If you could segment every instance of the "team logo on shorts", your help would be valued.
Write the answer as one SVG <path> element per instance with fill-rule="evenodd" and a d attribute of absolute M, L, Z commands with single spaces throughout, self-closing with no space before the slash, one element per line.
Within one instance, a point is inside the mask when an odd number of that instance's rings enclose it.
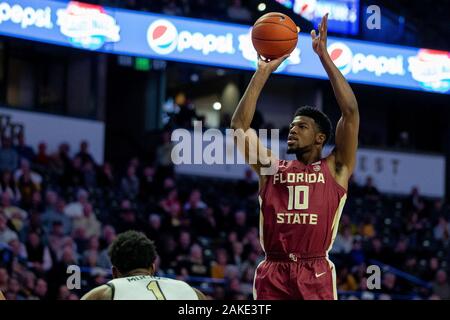
<path fill-rule="evenodd" d="M 344 76 L 345 75 L 349 74 L 352 69 L 352 64 L 353 54 L 351 50 L 348 46 L 341 42 L 337 42 L 332 44 L 328 47 L 328 51 L 332 60 L 336 66 L 341 72 Z"/>
<path fill-rule="evenodd" d="M 168 54 L 175 50 L 177 46 L 178 31 L 174 25 L 170 21 L 163 19 L 158 19 L 152 23 L 149 27 L 147 31 L 147 40 L 148 44 L 152 50 L 159 54 Z"/>

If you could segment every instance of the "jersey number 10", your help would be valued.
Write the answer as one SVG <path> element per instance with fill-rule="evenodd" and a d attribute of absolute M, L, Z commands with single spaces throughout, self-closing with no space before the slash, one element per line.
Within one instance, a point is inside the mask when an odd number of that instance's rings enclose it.
<path fill-rule="evenodd" d="M 308 209 L 309 190 L 309 186 L 304 186 L 300 185 L 298 186 L 287 186 L 289 193 L 288 208 L 286 209 L 291 210 L 297 210 Z"/>

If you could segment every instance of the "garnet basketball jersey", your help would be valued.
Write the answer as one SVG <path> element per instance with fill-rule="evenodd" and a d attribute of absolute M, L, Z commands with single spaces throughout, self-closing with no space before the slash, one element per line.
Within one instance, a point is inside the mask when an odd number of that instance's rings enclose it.
<path fill-rule="evenodd" d="M 113 292 L 112 300 L 198 300 L 198 297 L 193 288 L 183 281 L 146 275 L 142 275 L 138 276 L 135 276 L 113 279 L 106 284 L 111 287 Z"/>
<path fill-rule="evenodd" d="M 296 160 L 291 161 L 279 160 L 279 166 L 276 174 L 269 176 L 260 193 L 260 230 L 261 244 L 266 253 L 280 254 L 297 255 L 302 256 L 327 255 L 337 234 L 338 224 L 346 199 L 346 190 L 337 183 L 329 170 L 325 158 L 308 166 Z"/>

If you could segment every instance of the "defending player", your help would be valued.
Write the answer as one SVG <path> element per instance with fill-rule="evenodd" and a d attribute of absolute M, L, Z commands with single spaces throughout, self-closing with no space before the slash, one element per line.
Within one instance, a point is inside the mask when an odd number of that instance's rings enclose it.
<path fill-rule="evenodd" d="M 205 296 L 201 292 L 182 281 L 159 277 L 154 276 L 155 268 L 154 262 L 157 255 L 154 243 L 143 234 L 135 231 L 128 231 L 119 235 L 112 244 L 109 250 L 112 266 L 113 280 L 92 290 L 82 297 L 82 300 L 205 300 Z"/>

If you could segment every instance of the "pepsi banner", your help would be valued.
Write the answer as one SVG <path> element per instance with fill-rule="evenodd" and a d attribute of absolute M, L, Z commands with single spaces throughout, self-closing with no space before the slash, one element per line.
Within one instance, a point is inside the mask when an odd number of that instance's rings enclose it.
<path fill-rule="evenodd" d="M 360 5 L 359 0 L 275 0 L 295 13 L 312 22 L 317 29 L 323 16 L 327 13 L 329 13 L 328 22 L 328 30 L 332 32 L 353 35 L 358 34 L 359 30 L 359 13 Z"/>
<path fill-rule="evenodd" d="M 0 1 L 0 34 L 15 37 L 89 50 L 118 54 L 138 56 L 231 68 L 254 70 L 256 66 L 256 53 L 251 42 L 251 27 L 242 25 L 161 15 L 109 8 L 72 1 L 68 2 L 21 0 Z M 334 62 L 350 82 L 450 94 L 450 53 L 448 52 L 371 43 L 330 37 L 328 50 Z M 327 79 L 326 74 L 312 49 L 309 30 L 299 35 L 298 47 L 277 71 L 285 75 Z"/>

